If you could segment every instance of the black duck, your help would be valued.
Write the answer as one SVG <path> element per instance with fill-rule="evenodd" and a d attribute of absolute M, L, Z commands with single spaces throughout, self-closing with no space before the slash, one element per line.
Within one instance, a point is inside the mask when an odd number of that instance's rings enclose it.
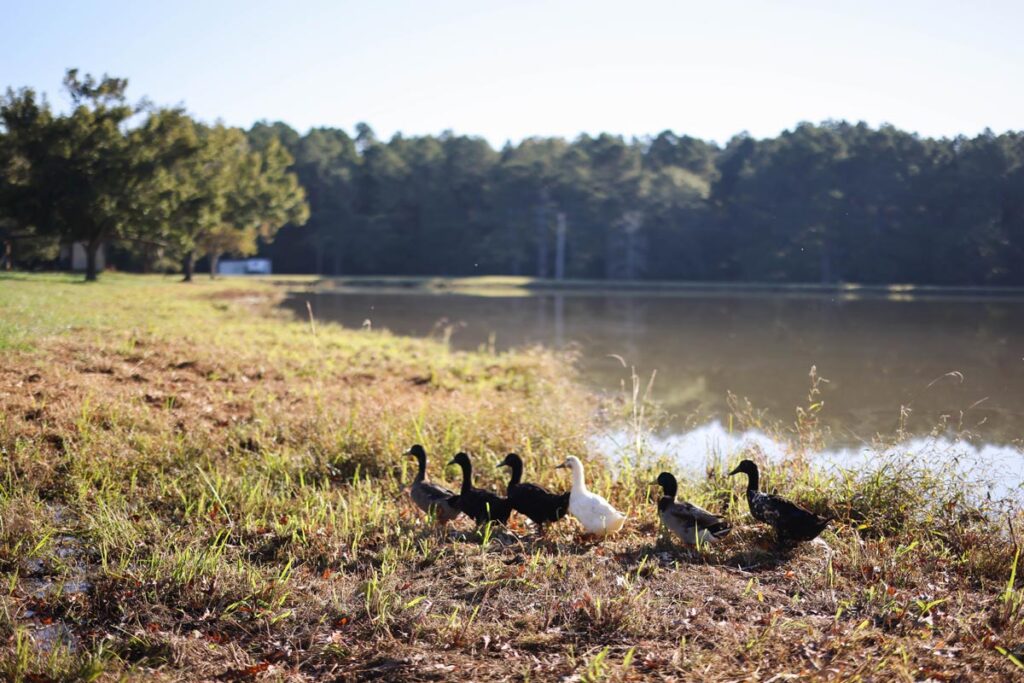
<path fill-rule="evenodd" d="M 507 498 L 513 509 L 530 519 L 537 527 L 539 532 L 543 533 L 545 524 L 558 521 L 568 513 L 570 492 L 555 494 L 536 484 L 522 483 L 523 462 L 520 456 L 511 452 L 498 467 L 510 467 L 511 476 L 507 489 Z"/>
<path fill-rule="evenodd" d="M 472 482 L 472 467 L 469 456 L 463 452 L 459 452 L 448 464 L 458 464 L 462 469 L 463 475 L 462 486 L 455 503 L 459 510 L 473 519 L 479 525 L 492 520 L 506 525 L 512 512 L 512 508 L 507 498 L 503 498 L 491 492 L 473 487 Z"/>
<path fill-rule="evenodd" d="M 744 473 L 748 476 L 747 499 L 751 514 L 755 519 L 774 527 L 779 545 L 793 545 L 816 538 L 825 528 L 830 520 L 819 516 L 779 496 L 759 491 L 759 473 L 757 465 L 752 460 L 743 460 L 730 474 Z"/>

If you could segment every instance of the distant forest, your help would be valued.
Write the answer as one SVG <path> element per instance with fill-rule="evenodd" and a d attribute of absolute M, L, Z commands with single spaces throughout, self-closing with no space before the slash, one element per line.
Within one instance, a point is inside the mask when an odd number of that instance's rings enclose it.
<path fill-rule="evenodd" d="M 306 190 L 311 215 L 304 228 L 285 227 L 260 253 L 273 258 L 276 271 L 301 273 L 446 275 L 509 274 L 543 277 L 736 281 L 1024 285 L 1024 133 L 984 134 L 973 138 L 927 139 L 887 126 L 828 122 L 817 125 L 805 123 L 776 137 L 760 140 L 740 134 L 723 146 L 667 131 L 651 138 L 632 139 L 606 134 L 573 139 L 533 138 L 495 150 L 483 139 L 452 134 L 379 140 L 369 126 L 359 124 L 354 136 L 336 128 L 315 128 L 303 136 L 283 123 L 257 124 L 247 134 L 257 149 L 276 137 L 294 158 L 293 170 Z"/>
<path fill-rule="evenodd" d="M 52 267 L 59 243 L 83 243 L 94 279 L 97 249 L 107 247 L 107 262 L 122 270 L 181 270 L 190 278 L 194 265 L 215 269 L 220 256 L 260 254 L 271 258 L 277 273 L 436 275 L 506 274 L 556 278 L 971 285 L 1024 285 L 1024 132 L 930 140 L 895 128 L 843 122 L 804 123 L 771 139 L 736 136 L 724 146 L 668 131 L 643 139 L 609 135 L 527 139 L 496 150 L 482 138 L 453 134 L 379 139 L 368 125 L 359 124 L 353 134 L 334 128 L 316 128 L 303 135 L 283 123 L 258 123 L 248 131 L 195 121 L 182 110 L 127 104 L 124 79 L 90 77 L 69 69 L 64 84 L 75 106 L 69 114 L 56 113 L 30 89 L 9 90 L 0 100 L 0 260 L 5 267 Z"/>

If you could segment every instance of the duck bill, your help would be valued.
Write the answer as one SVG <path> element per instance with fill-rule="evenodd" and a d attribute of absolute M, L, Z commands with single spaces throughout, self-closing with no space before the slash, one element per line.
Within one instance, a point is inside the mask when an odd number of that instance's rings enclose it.
<path fill-rule="evenodd" d="M 555 465 L 555 469 L 566 469 L 570 466 L 569 465 L 565 463 L 563 463 L 556 466 Z"/>
<path fill-rule="evenodd" d="M 457 464 L 456 460 L 454 459 L 453 459 L 449 461 L 446 466 L 449 466 Z"/>
<path fill-rule="evenodd" d="M 741 472 L 740 468 L 738 467 L 737 467 L 729 473 L 729 476 L 732 476 Z"/>

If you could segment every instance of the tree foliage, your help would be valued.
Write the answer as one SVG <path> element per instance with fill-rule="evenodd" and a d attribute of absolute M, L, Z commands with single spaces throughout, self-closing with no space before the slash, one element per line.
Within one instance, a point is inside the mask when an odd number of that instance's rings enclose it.
<path fill-rule="evenodd" d="M 121 265 L 147 265 L 161 257 L 179 260 L 188 280 L 196 259 L 207 256 L 213 271 L 221 254 L 266 254 L 282 272 L 437 275 L 506 274 L 580 278 L 1024 285 L 1024 133 L 941 139 L 924 138 L 895 128 L 843 122 L 803 123 L 773 138 L 755 139 L 743 133 L 722 145 L 667 131 L 645 138 L 584 134 L 575 139 L 531 138 L 495 150 L 483 139 L 446 132 L 433 136 L 379 138 L 367 123 L 353 131 L 316 127 L 303 135 L 282 123 L 258 123 L 248 131 L 194 121 L 183 112 L 127 105 L 124 79 L 81 77 L 72 69 L 65 80 L 74 105 L 69 114 L 56 114 L 30 90 L 8 91 L 0 104 L 0 239 L 19 244 L 22 256 L 44 254 L 57 241 L 81 241 L 91 249 L 104 242 L 118 242 L 127 256 Z"/>
<path fill-rule="evenodd" d="M 723 146 L 666 131 L 650 138 L 630 139 L 605 134 L 574 139 L 530 138 L 495 151 L 482 139 L 451 134 L 381 140 L 363 123 L 354 139 L 337 129 L 315 129 L 303 136 L 281 123 L 256 125 L 249 133 L 254 141 L 276 136 L 295 156 L 294 170 L 308 191 L 311 205 L 310 231 L 301 234 L 287 229 L 266 253 L 287 271 L 360 274 L 381 273 L 462 275 L 483 273 L 555 276 L 559 251 L 559 224 L 564 225 L 564 276 L 594 278 L 953 284 L 1024 284 L 1024 137 L 1019 133 L 935 140 L 889 127 L 826 121 L 819 125 L 804 123 L 773 138 L 758 140 L 741 133 Z"/>
<path fill-rule="evenodd" d="M 0 105 L 0 215 L 7 230 L 83 243 L 87 254 L 86 280 L 97 278 L 96 253 L 103 243 L 128 243 L 136 250 L 170 252 L 185 258 L 187 278 L 196 253 L 210 254 L 213 270 L 221 253 L 255 253 L 257 240 L 269 241 L 285 222 L 303 223 L 307 216 L 304 194 L 295 176 L 287 171 L 293 159 L 274 137 L 257 151 L 242 130 L 199 124 L 181 111 L 128 105 L 125 95 L 127 80 L 108 77 L 97 79 L 69 70 L 64 81 L 74 106 L 69 114 L 57 115 L 29 89 L 7 92 Z"/>

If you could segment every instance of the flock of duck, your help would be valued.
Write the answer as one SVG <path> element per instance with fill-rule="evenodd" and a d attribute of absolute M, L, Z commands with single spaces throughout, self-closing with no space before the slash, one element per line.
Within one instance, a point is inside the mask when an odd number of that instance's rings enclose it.
<path fill-rule="evenodd" d="M 626 516 L 614 508 L 607 499 L 587 488 L 582 461 L 571 455 L 556 468 L 568 468 L 571 473 L 571 489 L 563 493 L 553 493 L 538 485 L 523 482 L 523 459 L 512 452 L 497 466 L 509 468 L 511 473 L 505 498 L 473 486 L 471 461 L 468 454 L 460 452 L 447 464 L 460 466 L 462 473 L 461 488 L 457 493 L 427 480 L 427 453 L 421 445 L 413 445 L 405 455 L 417 458 L 418 470 L 409 491 L 415 505 L 439 524 L 444 524 L 463 514 L 479 525 L 496 522 L 506 526 L 514 510 L 532 521 L 540 534 L 544 534 L 545 525 L 559 521 L 568 514 L 578 521 L 587 537 L 598 539 L 619 531 L 625 524 Z M 729 475 L 747 474 L 747 499 L 751 515 L 757 520 L 772 526 L 779 545 L 788 546 L 814 539 L 824 530 L 830 519 L 819 516 L 779 496 L 760 491 L 758 466 L 750 460 L 743 460 Z M 687 546 L 697 546 L 722 539 L 732 530 L 725 519 L 690 503 L 676 500 L 678 485 L 675 477 L 669 472 L 662 472 L 654 483 L 661 487 L 662 495 L 657 502 L 658 515 L 663 524 Z"/>

